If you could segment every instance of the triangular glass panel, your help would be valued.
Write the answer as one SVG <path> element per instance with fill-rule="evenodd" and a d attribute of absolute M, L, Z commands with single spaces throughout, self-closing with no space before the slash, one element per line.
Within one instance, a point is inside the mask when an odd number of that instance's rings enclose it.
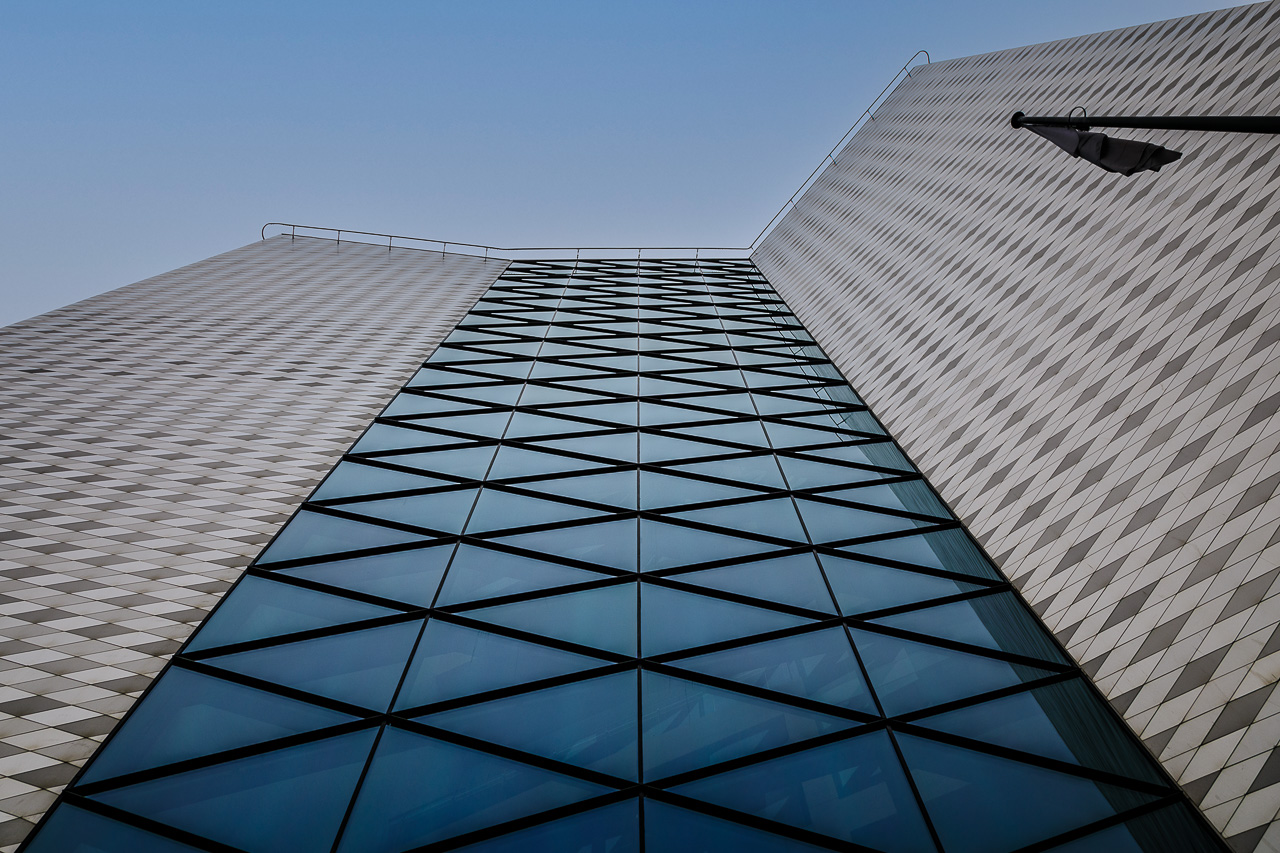
<path fill-rule="evenodd" d="M 505 435 L 509 439 L 521 439 L 533 436 L 557 435 L 561 434 L 588 432 L 599 430 L 601 426 L 577 422 L 563 418 L 550 417 L 526 412 L 517 412 L 512 418 L 510 426 Z"/>
<path fill-rule="evenodd" d="M 884 484 L 875 484 L 824 493 L 823 497 L 830 497 L 851 502 L 907 511 L 931 516 L 941 521 L 951 521 L 952 516 L 921 478 Z"/>
<path fill-rule="evenodd" d="M 400 711 L 539 680 L 578 672 L 607 663 L 593 658 L 436 619 L 427 624 L 396 701 L 396 710 Z"/>
<path fill-rule="evenodd" d="M 814 543 L 822 543 L 881 535 L 911 530 L 930 525 L 928 523 L 886 513 L 881 513 L 812 500 L 798 498 L 797 502 L 807 530 Z"/>
<path fill-rule="evenodd" d="M 844 615 L 851 615 L 910 604 L 980 589 L 979 585 L 889 567 L 856 560 L 823 554 L 820 558 L 828 580 Z"/>
<path fill-rule="evenodd" d="M 498 438 L 502 436 L 511 418 L 510 411 L 499 411 L 497 412 L 486 412 L 450 417 L 436 417 L 416 422 L 435 429 L 461 433 L 469 439 L 485 437 Z"/>
<path fill-rule="evenodd" d="M 318 501 L 373 494 L 431 488 L 447 485 L 451 482 L 428 476 L 361 464 L 353 461 L 343 461 L 335 468 L 311 497 L 310 500 Z"/>
<path fill-rule="evenodd" d="M 439 605 L 457 604 L 602 579 L 601 574 L 463 543 L 458 549 L 440 596 Z"/>
<path fill-rule="evenodd" d="M 685 853 L 722 853 L 727 850 L 736 853 L 819 853 L 826 850 L 796 840 L 674 806 L 649 798 L 645 803 L 645 842 L 649 849 Z"/>
<path fill-rule="evenodd" d="M 834 628 L 800 634 L 765 642 L 674 661 L 673 665 L 696 672 L 843 707 L 873 715 L 878 714 L 844 629 Z"/>
<path fill-rule="evenodd" d="M 462 398 L 494 406 L 513 406 L 526 386 L 519 382 L 489 384 L 468 388 L 452 388 L 436 392 Z M 516 346 L 527 346 L 521 343 Z M 505 347 L 509 345 L 497 345 Z"/>
<path fill-rule="evenodd" d="M 411 525 L 445 533 L 461 533 L 475 499 L 477 489 L 456 489 L 442 492 L 404 497 L 379 499 L 342 504 L 339 508 L 344 511 L 382 520 Z"/>
<path fill-rule="evenodd" d="M 734 536 L 642 519 L 640 524 L 641 560 L 641 571 L 652 571 L 758 554 L 777 549 L 778 546 Z"/>
<path fill-rule="evenodd" d="M 153 853 L 200 853 L 198 849 L 63 802 L 59 805 L 24 849 L 30 853 Z"/>
<path fill-rule="evenodd" d="M 756 410 L 749 395 L 745 393 L 725 392 L 705 393 L 690 397 L 676 399 L 680 402 L 723 413 L 722 416 L 729 415 L 745 415 L 756 416 Z M 706 392 L 712 389 L 701 389 Z"/>
<path fill-rule="evenodd" d="M 589 393 L 559 386 L 529 384 L 525 386 L 524 392 L 520 398 L 520 406 L 527 406 L 559 404 L 578 402 L 606 402 L 612 399 L 608 394 Z"/>
<path fill-rule="evenodd" d="M 367 729 L 355 733 L 245 758 L 97 794 L 90 797 L 112 806 L 251 853 L 277 853 L 282 850 L 326 851 L 333 841 L 373 743 L 375 730 Z"/>
<path fill-rule="evenodd" d="M 769 446 L 759 421 L 730 422 L 701 426 L 696 425 L 674 428 L 673 432 L 694 437 L 704 437 L 748 445 L 753 448 L 765 448 Z"/>
<path fill-rule="evenodd" d="M 533 497 L 516 494 L 493 488 L 484 488 L 467 527 L 467 533 L 472 534 L 597 517 L 605 514 L 600 511 L 552 500 L 543 500 Z"/>
<path fill-rule="evenodd" d="M 567 472 L 580 470 L 586 472 L 603 467 L 601 463 L 509 445 L 503 445 L 489 473 L 488 479 L 493 480 Z"/>
<path fill-rule="evenodd" d="M 751 696 L 646 671 L 642 675 L 644 779 L 651 781 L 687 772 L 854 726 L 852 721 Z"/>
<path fill-rule="evenodd" d="M 890 740 L 884 732 L 875 732 L 753 765 L 675 787 L 672 791 L 742 812 L 889 853 L 932 853 L 936 851 Z"/>
<path fill-rule="evenodd" d="M 848 434 L 774 422 L 765 422 L 765 427 L 772 445 L 778 448 L 797 448 L 810 445 L 819 445 L 847 441 L 855 437 Z"/>
<path fill-rule="evenodd" d="M 754 533 L 804 544 L 809 543 L 790 497 L 758 500 L 717 507 L 673 513 L 672 517 L 681 518 L 729 529 Z"/>
<path fill-rule="evenodd" d="M 708 421 L 723 418 L 723 415 L 642 400 L 640 404 L 640 423 L 645 426 L 678 425 Z"/>
<path fill-rule="evenodd" d="M 712 455 L 738 452 L 733 448 L 660 434 L 650 433 L 641 433 L 639 446 L 640 462 L 653 463 L 684 459 L 695 459 Z"/>
<path fill-rule="evenodd" d="M 1221 853 L 1221 842 L 1205 825 L 1204 820 L 1189 803 L 1181 802 L 1141 814 L 1122 823 L 1063 844 L 1048 848 L 1048 853 L 1163 853 L 1168 850 L 1183 853 Z"/>
<path fill-rule="evenodd" d="M 379 525 L 303 510 L 295 515 L 256 562 L 267 563 L 329 555 L 412 542 L 426 542 L 428 538 L 427 534 L 413 533 Z"/>
<path fill-rule="evenodd" d="M 904 563 L 940 569 L 956 573 L 995 580 L 1003 580 L 994 568 L 962 530 L 954 529 L 915 535 L 910 535 L 844 547 L 840 549 L 856 556 L 864 555 L 893 560 Z"/>
<path fill-rule="evenodd" d="M 773 454 L 760 455 L 697 463 L 688 463 L 672 466 L 676 469 L 725 480 L 733 480 L 775 489 L 783 489 L 787 488 L 778 469 L 778 465 Z"/>
<path fill-rule="evenodd" d="M 1053 670 L 1017 664 L 853 628 L 851 635 L 878 697 L 887 714 L 897 715 L 966 698 L 1002 688 L 1011 687 L 1053 674 Z"/>
<path fill-rule="evenodd" d="M 1073 679 L 973 705 L 916 721 L 917 725 L 1086 767 L 1159 784 L 1164 782 L 1149 755 L 1136 744 L 1132 737 L 1115 725 L 1107 708 L 1080 679 Z"/>
<path fill-rule="evenodd" d="M 572 853 L 640 853 L 638 800 L 633 799 L 600 807 L 459 849 L 459 853 L 530 853 L 534 851 L 562 851 Z"/>
<path fill-rule="evenodd" d="M 1012 593 L 997 593 L 962 601 L 914 610 L 871 620 L 876 623 L 931 636 L 1066 664 L 1066 659 L 1031 614 Z"/>
<path fill-rule="evenodd" d="M 574 498 L 624 509 L 635 509 L 637 501 L 637 473 L 633 470 L 628 470 L 536 481 L 523 482 L 519 484 L 520 489 L 532 490 L 552 495 Z"/>
<path fill-rule="evenodd" d="M 448 413 L 479 409 L 478 404 L 415 394 L 401 393 L 395 397 L 382 413 L 385 417 Z M 464 377 L 459 376 L 456 381 L 467 381 Z"/>
<path fill-rule="evenodd" d="M 919 789 L 926 810 L 948 853 L 1004 853 L 1060 834 L 1158 799 L 1158 795 L 1147 794 L 910 735 L 899 735 L 899 741 L 907 766 Z"/>
<path fill-rule="evenodd" d="M 360 630 L 207 659 L 205 663 L 223 669 L 377 711 L 386 711 L 407 664 L 422 623 L 414 621 Z"/>
<path fill-rule="evenodd" d="M 888 475 L 864 469 L 829 464 L 815 460 L 794 457 L 780 454 L 777 458 L 792 489 L 803 489 L 880 480 L 885 479 Z"/>
<path fill-rule="evenodd" d="M 606 458 L 619 463 L 635 463 L 637 456 L 637 434 L 632 432 L 602 435 L 580 436 L 536 441 L 534 445 L 566 450 L 582 454 Z"/>
<path fill-rule="evenodd" d="M 835 612 L 830 594 L 813 556 L 807 553 L 668 576 L 672 580 L 774 602 L 830 613 Z"/>
<path fill-rule="evenodd" d="M 463 615 L 475 619 L 594 648 L 603 649 L 626 655 L 636 655 L 636 629 L 637 591 L 634 582 L 467 611 Z"/>
<path fill-rule="evenodd" d="M 661 586 L 641 584 L 641 650 L 645 657 L 803 625 L 810 621 L 801 617 Z"/>
<path fill-rule="evenodd" d="M 640 473 L 640 491 L 641 509 L 655 509 L 744 497 L 759 494 L 758 492 L 686 477 L 678 477 L 643 469 Z"/>
<path fill-rule="evenodd" d="M 609 791 L 605 787 L 392 727 L 384 732 L 338 848 L 339 853 L 396 853 L 580 801 Z"/>
<path fill-rule="evenodd" d="M 866 464 L 910 474 L 916 474 L 916 470 L 906 459 L 891 441 L 854 445 L 848 444 L 808 452 L 811 456 L 842 460 L 858 464 Z"/>
<path fill-rule="evenodd" d="M 390 455 L 379 457 L 381 461 L 431 472 L 478 480 L 483 478 L 497 450 L 497 445 L 483 445 L 478 446 L 428 452 Z"/>
<path fill-rule="evenodd" d="M 187 651 L 194 651 L 392 615 L 400 611 L 287 584 L 279 583 L 248 574 L 230 591 L 188 644 Z"/>
<path fill-rule="evenodd" d="M 355 719 L 348 715 L 178 667 L 169 668 L 106 745 L 95 757 L 79 783 L 86 784 L 133 772 L 344 723 Z"/>
<path fill-rule="evenodd" d="M 495 541 L 549 556 L 571 559 L 580 562 L 630 571 L 636 571 L 638 541 L 637 524 L 634 519 L 619 520 L 501 537 Z"/>
<path fill-rule="evenodd" d="M 416 448 L 422 448 L 463 443 L 467 440 L 426 430 L 379 423 L 374 423 L 348 452 L 356 454 Z"/>
<path fill-rule="evenodd" d="M 279 570 L 278 574 L 307 579 L 341 589 L 354 591 L 424 607 L 432 604 L 450 556 L 454 550 L 452 542 L 437 546 L 309 565 Z"/>
<path fill-rule="evenodd" d="M 423 723 L 591 770 L 634 781 L 638 780 L 637 672 L 623 672 L 513 696 L 418 718 Z"/>
<path fill-rule="evenodd" d="M 562 414 L 614 424 L 620 426 L 633 426 L 637 423 L 638 407 L 636 401 L 626 402 L 602 403 L 590 405 L 551 407 L 552 411 Z"/>

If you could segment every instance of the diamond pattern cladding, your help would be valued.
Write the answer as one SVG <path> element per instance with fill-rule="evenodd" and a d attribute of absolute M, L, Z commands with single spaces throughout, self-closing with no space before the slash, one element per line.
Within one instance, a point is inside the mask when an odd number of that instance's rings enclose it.
<path fill-rule="evenodd" d="M 1280 114 L 1280 4 L 1269 3 L 923 66 L 902 83 L 762 245 L 754 259 L 1051 627 L 1180 783 L 1239 850 L 1280 850 L 1280 693 L 1280 494 L 1280 162 L 1276 137 L 1159 131 L 1113 131 L 1182 150 L 1184 159 L 1158 173 L 1126 178 L 1102 172 L 1007 124 L 1012 111 L 1059 116 L 1082 104 L 1094 115 Z"/>
<path fill-rule="evenodd" d="M 1221 842 L 978 549 L 748 260 L 515 262 L 367 430 L 221 602 L 73 784 L 26 848 L 31 853 L 66 850 L 89 838 L 98 850 L 397 851 L 421 850 L 808 851 L 1222 850 Z"/>
<path fill-rule="evenodd" d="M 0 726 L 0 850 L 12 850 L 190 632 L 386 400 L 504 267 L 505 262 L 316 240 L 275 237 L 0 330 Z"/>

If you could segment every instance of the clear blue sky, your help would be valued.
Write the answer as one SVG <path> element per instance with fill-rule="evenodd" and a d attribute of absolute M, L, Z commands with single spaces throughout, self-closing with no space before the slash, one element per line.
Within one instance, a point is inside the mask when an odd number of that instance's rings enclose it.
<path fill-rule="evenodd" d="M 909 56 L 922 47 L 940 60 L 1231 6 L 1208 0 L 983 0 L 888 0 L 493 2 L 191 2 L 0 0 L 0 325 L 251 242 L 265 221 L 282 220 L 504 245 L 676 244 L 745 245 L 751 239 Z"/>

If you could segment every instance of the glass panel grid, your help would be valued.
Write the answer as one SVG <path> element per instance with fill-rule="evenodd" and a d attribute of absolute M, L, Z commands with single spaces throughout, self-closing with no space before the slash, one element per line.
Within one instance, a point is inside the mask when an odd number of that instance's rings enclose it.
<path fill-rule="evenodd" d="M 1220 849 L 1217 839 L 974 543 L 748 259 L 629 260 L 514 262 L 389 405 L 233 589 L 95 757 L 29 843 L 29 849 L 160 850 L 509 850 L 794 850 L 1011 851 L 1133 839 L 1133 850 L 1169 849 L 1149 827 L 1157 817 L 1176 822 L 1187 849 Z M 300 825 L 297 809 L 322 802 L 326 813 Z"/>

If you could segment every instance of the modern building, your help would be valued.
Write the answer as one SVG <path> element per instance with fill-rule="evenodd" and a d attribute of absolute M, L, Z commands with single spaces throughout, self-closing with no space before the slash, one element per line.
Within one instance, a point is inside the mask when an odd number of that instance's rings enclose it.
<path fill-rule="evenodd" d="M 1280 365 L 1280 168 L 1274 137 L 1154 131 L 1142 137 L 1185 153 L 1163 172 L 1120 178 L 1073 159 L 1007 122 L 1010 113 L 1280 114 L 1280 2 L 915 67 L 748 257 L 504 259 L 283 234 L 0 331 L 6 401 L 0 681 L 0 843 L 12 850 L 51 807 L 25 850 L 725 850 L 1280 850 L 1280 698 L 1272 695 L 1279 671 Z"/>

